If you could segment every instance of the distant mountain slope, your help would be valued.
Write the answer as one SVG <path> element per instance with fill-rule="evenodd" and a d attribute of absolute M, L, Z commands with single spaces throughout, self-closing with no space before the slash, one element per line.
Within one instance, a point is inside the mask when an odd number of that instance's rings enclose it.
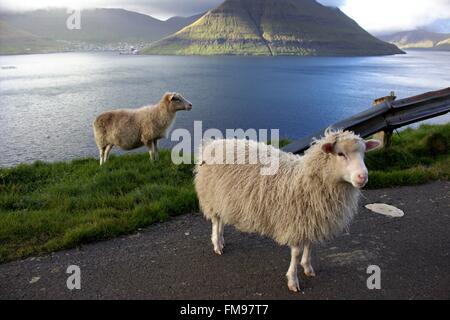
<path fill-rule="evenodd" d="M 177 54 L 186 55 L 190 54 L 207 55 L 221 54 L 264 55 L 351 55 L 384 55 L 402 53 L 397 47 L 377 39 L 364 30 L 354 21 L 348 17 L 338 9 L 324 6 L 313 0 L 227 0 L 215 9 L 210 11 L 198 20 L 175 34 L 150 45 L 144 52 L 150 54 Z"/>
<path fill-rule="evenodd" d="M 386 41 L 396 45 L 403 49 L 418 49 L 441 50 L 450 50 L 450 34 L 439 33 L 431 32 L 423 30 L 416 30 L 412 31 L 401 32 L 397 33 L 379 37 Z"/>
<path fill-rule="evenodd" d="M 26 31 L 15 28 L 3 21 L 0 21 L 0 54 L 13 54 L 28 53 L 32 52 L 37 53 L 43 53 L 54 52 L 62 49 L 63 45 L 59 42 L 37 36 Z"/>
<path fill-rule="evenodd" d="M 206 13 L 203 13 L 199 14 L 187 17 L 182 17 L 178 16 L 172 17 L 166 20 L 165 22 L 173 31 L 168 34 L 169 35 L 176 32 L 189 25 L 193 23 L 203 16 Z"/>
<path fill-rule="evenodd" d="M 450 35 L 448 38 L 437 43 L 435 47 L 436 49 L 441 50 L 450 51 Z"/>
<path fill-rule="evenodd" d="M 0 19 L 6 22 L 11 26 L 31 33 L 38 36 L 56 40 L 75 41 L 82 41 L 100 43 L 105 43 L 131 41 L 141 41 L 152 42 L 160 39 L 178 30 L 194 21 L 198 16 L 183 18 L 179 17 L 166 21 L 162 21 L 146 15 L 121 9 L 86 9 L 81 12 L 81 30 L 69 30 L 66 26 L 66 21 L 69 16 L 65 9 L 52 9 L 50 10 L 40 10 L 29 12 L 14 14 L 4 14 L 0 16 Z"/>

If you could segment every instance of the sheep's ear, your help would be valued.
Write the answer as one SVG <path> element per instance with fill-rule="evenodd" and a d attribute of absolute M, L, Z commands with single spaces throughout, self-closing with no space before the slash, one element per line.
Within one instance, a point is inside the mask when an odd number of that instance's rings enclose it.
<path fill-rule="evenodd" d="M 377 140 L 368 140 L 366 141 L 365 142 L 366 148 L 366 152 L 373 150 L 381 146 L 381 142 Z"/>
<path fill-rule="evenodd" d="M 173 101 L 172 100 L 175 95 L 175 93 L 166 93 L 165 96 L 167 102 Z"/>
<path fill-rule="evenodd" d="M 322 151 L 327 154 L 329 154 L 333 152 L 334 150 L 334 144 L 332 143 L 326 143 L 322 145 Z"/>

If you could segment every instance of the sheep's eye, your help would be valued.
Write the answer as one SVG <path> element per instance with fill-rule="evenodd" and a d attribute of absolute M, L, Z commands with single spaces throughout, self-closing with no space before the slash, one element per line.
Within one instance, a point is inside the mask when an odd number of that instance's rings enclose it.
<path fill-rule="evenodd" d="M 345 154 L 341 152 L 342 153 L 338 153 L 338 156 L 346 158 Z"/>
<path fill-rule="evenodd" d="M 173 96 L 172 101 L 181 101 L 180 98 L 176 97 L 174 97 Z"/>

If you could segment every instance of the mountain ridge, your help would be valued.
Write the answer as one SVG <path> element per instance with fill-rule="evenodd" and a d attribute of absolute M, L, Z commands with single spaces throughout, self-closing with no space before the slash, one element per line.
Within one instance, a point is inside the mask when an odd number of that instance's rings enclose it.
<path fill-rule="evenodd" d="M 397 47 L 386 43 L 372 36 L 355 22 L 338 9 L 321 5 L 314 0 L 226 0 L 216 8 L 209 11 L 197 21 L 172 35 L 155 42 L 145 49 L 143 53 L 154 54 L 179 54 L 183 55 L 196 54 L 202 55 L 227 54 L 260 55 L 377 55 L 403 53 Z"/>

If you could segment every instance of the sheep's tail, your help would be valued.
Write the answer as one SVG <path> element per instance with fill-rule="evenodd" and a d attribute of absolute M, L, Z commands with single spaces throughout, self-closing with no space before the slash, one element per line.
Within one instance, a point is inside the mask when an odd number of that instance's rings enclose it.
<path fill-rule="evenodd" d="M 199 207 L 200 211 L 207 220 L 210 220 L 216 215 L 214 211 L 210 206 L 205 203 L 205 199 L 208 199 L 207 193 L 205 194 L 206 190 L 205 184 L 207 177 L 205 176 L 206 172 L 206 161 L 204 158 L 204 154 L 205 148 L 207 148 L 216 140 L 210 139 L 203 139 L 198 147 L 197 151 L 197 155 L 196 164 L 194 168 L 194 182 L 199 202 Z"/>

